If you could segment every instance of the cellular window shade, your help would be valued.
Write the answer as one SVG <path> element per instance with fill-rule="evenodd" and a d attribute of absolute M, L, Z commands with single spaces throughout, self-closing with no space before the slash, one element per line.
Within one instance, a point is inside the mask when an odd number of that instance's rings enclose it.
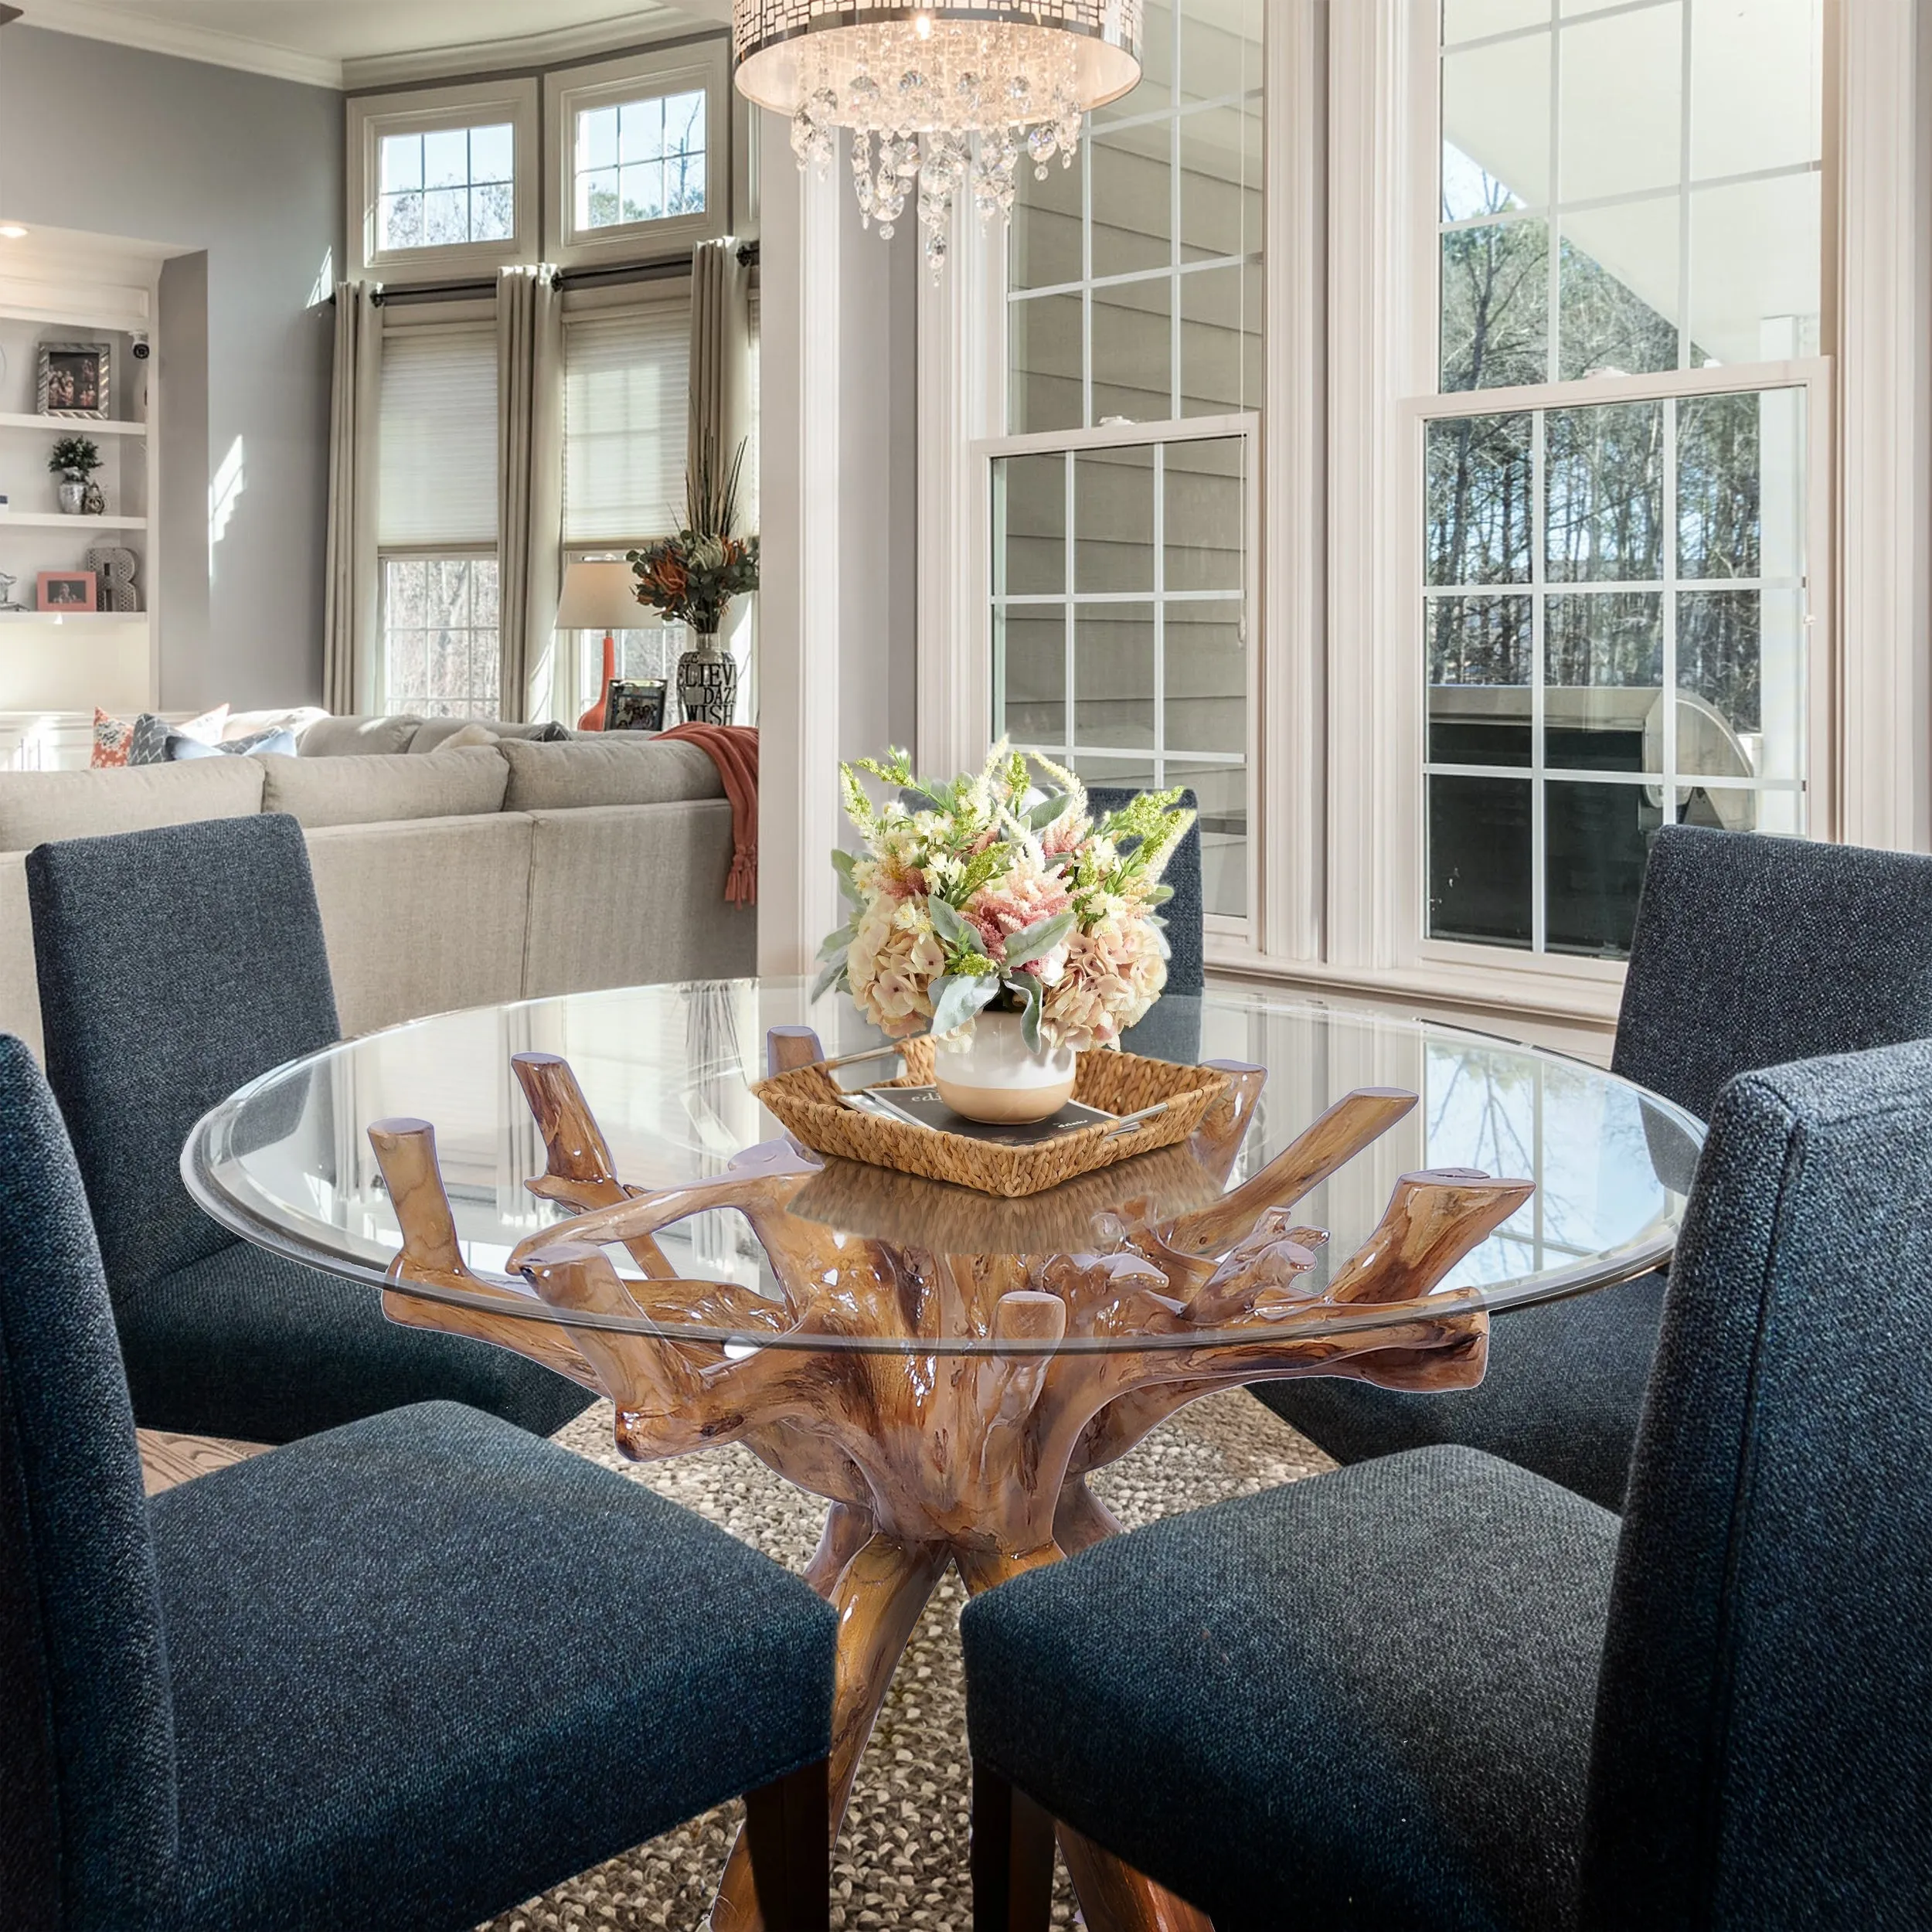
<path fill-rule="evenodd" d="M 689 307 L 687 302 L 574 318 L 566 326 L 565 536 L 572 545 L 630 541 L 667 534 L 682 525 L 689 407 Z"/>
<path fill-rule="evenodd" d="M 382 366 L 379 539 L 383 546 L 416 547 L 494 543 L 498 536 L 498 379 L 495 332 L 487 327 L 479 330 L 433 328 L 391 332 L 384 339 Z"/>

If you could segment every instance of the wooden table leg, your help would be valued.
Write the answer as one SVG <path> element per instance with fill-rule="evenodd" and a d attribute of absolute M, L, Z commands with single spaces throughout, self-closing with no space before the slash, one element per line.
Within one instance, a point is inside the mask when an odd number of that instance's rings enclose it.
<path fill-rule="evenodd" d="M 851 1558 L 830 1597 L 840 1617 L 830 1766 L 830 1818 L 834 1844 L 863 1750 L 898 1662 L 952 1553 L 943 1543 L 910 1544 L 876 1533 Z M 712 1932 L 762 1932 L 747 1844 L 742 1832 L 730 1858 L 711 1914 Z"/>
<path fill-rule="evenodd" d="M 1057 1828 L 1060 1845 L 1090 1932 L 1214 1932 L 1208 1916 L 1062 1823 Z M 1052 1546 L 1019 1556 L 961 1552 L 958 1565 L 970 1594 L 977 1594 L 1024 1572 L 1061 1560 L 1063 1552 Z M 1089 1528 L 1098 1529 L 1100 1518 L 1114 1521 L 1097 1500 L 1090 1498 L 1096 1515 L 1081 1515 Z M 1090 1540 L 1102 1540 L 1107 1532 L 1103 1528 Z"/>

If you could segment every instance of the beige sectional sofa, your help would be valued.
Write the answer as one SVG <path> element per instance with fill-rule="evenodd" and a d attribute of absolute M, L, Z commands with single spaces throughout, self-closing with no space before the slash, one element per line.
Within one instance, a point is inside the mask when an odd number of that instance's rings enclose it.
<path fill-rule="evenodd" d="M 730 809 L 711 760 L 695 747 L 626 736 L 551 743 L 520 741 L 410 753 L 392 736 L 382 750 L 294 757 L 230 756 L 118 770 L 0 772 L 0 1028 L 39 1045 L 37 991 L 24 872 L 26 853 L 40 842 L 269 811 L 294 815 L 307 835 L 342 1023 L 349 1035 L 451 1008 L 629 984 L 751 974 L 756 968 L 756 913 L 723 900 L 733 849 Z"/>

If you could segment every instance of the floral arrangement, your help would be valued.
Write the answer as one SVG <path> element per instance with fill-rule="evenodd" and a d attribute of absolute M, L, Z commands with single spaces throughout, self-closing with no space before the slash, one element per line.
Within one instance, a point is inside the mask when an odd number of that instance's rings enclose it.
<path fill-rule="evenodd" d="M 845 811 L 865 839 L 865 855 L 832 855 L 853 916 L 820 950 L 826 965 L 814 995 L 843 985 L 868 1018 L 892 1036 L 954 1032 L 987 1009 L 1019 1012 L 1029 1048 L 1111 1045 L 1148 1012 L 1165 985 L 1168 948 L 1158 907 L 1172 895 L 1161 874 L 1195 815 L 1179 807 L 1180 791 L 1138 795 L 1124 809 L 1094 817 L 1083 788 L 1073 774 L 1036 755 L 1030 759 L 1055 790 L 1036 788 L 1028 758 L 1001 744 L 981 770 L 939 785 L 915 781 L 906 753 L 841 767 Z M 885 804 L 875 806 L 859 776 L 862 770 L 893 789 Z"/>
<path fill-rule="evenodd" d="M 746 445 L 741 440 L 727 474 L 719 478 L 708 458 L 701 457 L 688 475 L 685 527 L 671 537 L 626 553 L 636 580 L 636 600 L 709 638 L 718 633 L 731 599 L 757 590 L 759 581 L 759 538 L 732 534 L 737 519 L 737 495 Z"/>
<path fill-rule="evenodd" d="M 72 481 L 85 481 L 93 471 L 103 466 L 98 444 L 87 437 L 75 436 L 58 439 L 53 446 L 48 466 L 49 471 Z"/>

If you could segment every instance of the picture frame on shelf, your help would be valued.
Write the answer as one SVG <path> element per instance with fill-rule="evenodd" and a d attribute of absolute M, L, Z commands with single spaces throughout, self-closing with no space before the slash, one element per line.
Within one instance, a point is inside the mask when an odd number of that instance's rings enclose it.
<path fill-rule="evenodd" d="M 107 342 L 42 342 L 38 346 L 36 412 L 49 418 L 108 420 L 111 414 L 112 345 Z"/>
<path fill-rule="evenodd" d="M 661 680 L 613 680 L 609 686 L 604 729 L 607 732 L 621 731 L 661 732 L 664 730 L 668 681 Z"/>
<path fill-rule="evenodd" d="M 39 572 L 37 580 L 37 609 L 43 614 L 66 614 L 95 612 L 97 608 L 98 586 L 96 573 L 90 570 L 55 570 Z"/>

